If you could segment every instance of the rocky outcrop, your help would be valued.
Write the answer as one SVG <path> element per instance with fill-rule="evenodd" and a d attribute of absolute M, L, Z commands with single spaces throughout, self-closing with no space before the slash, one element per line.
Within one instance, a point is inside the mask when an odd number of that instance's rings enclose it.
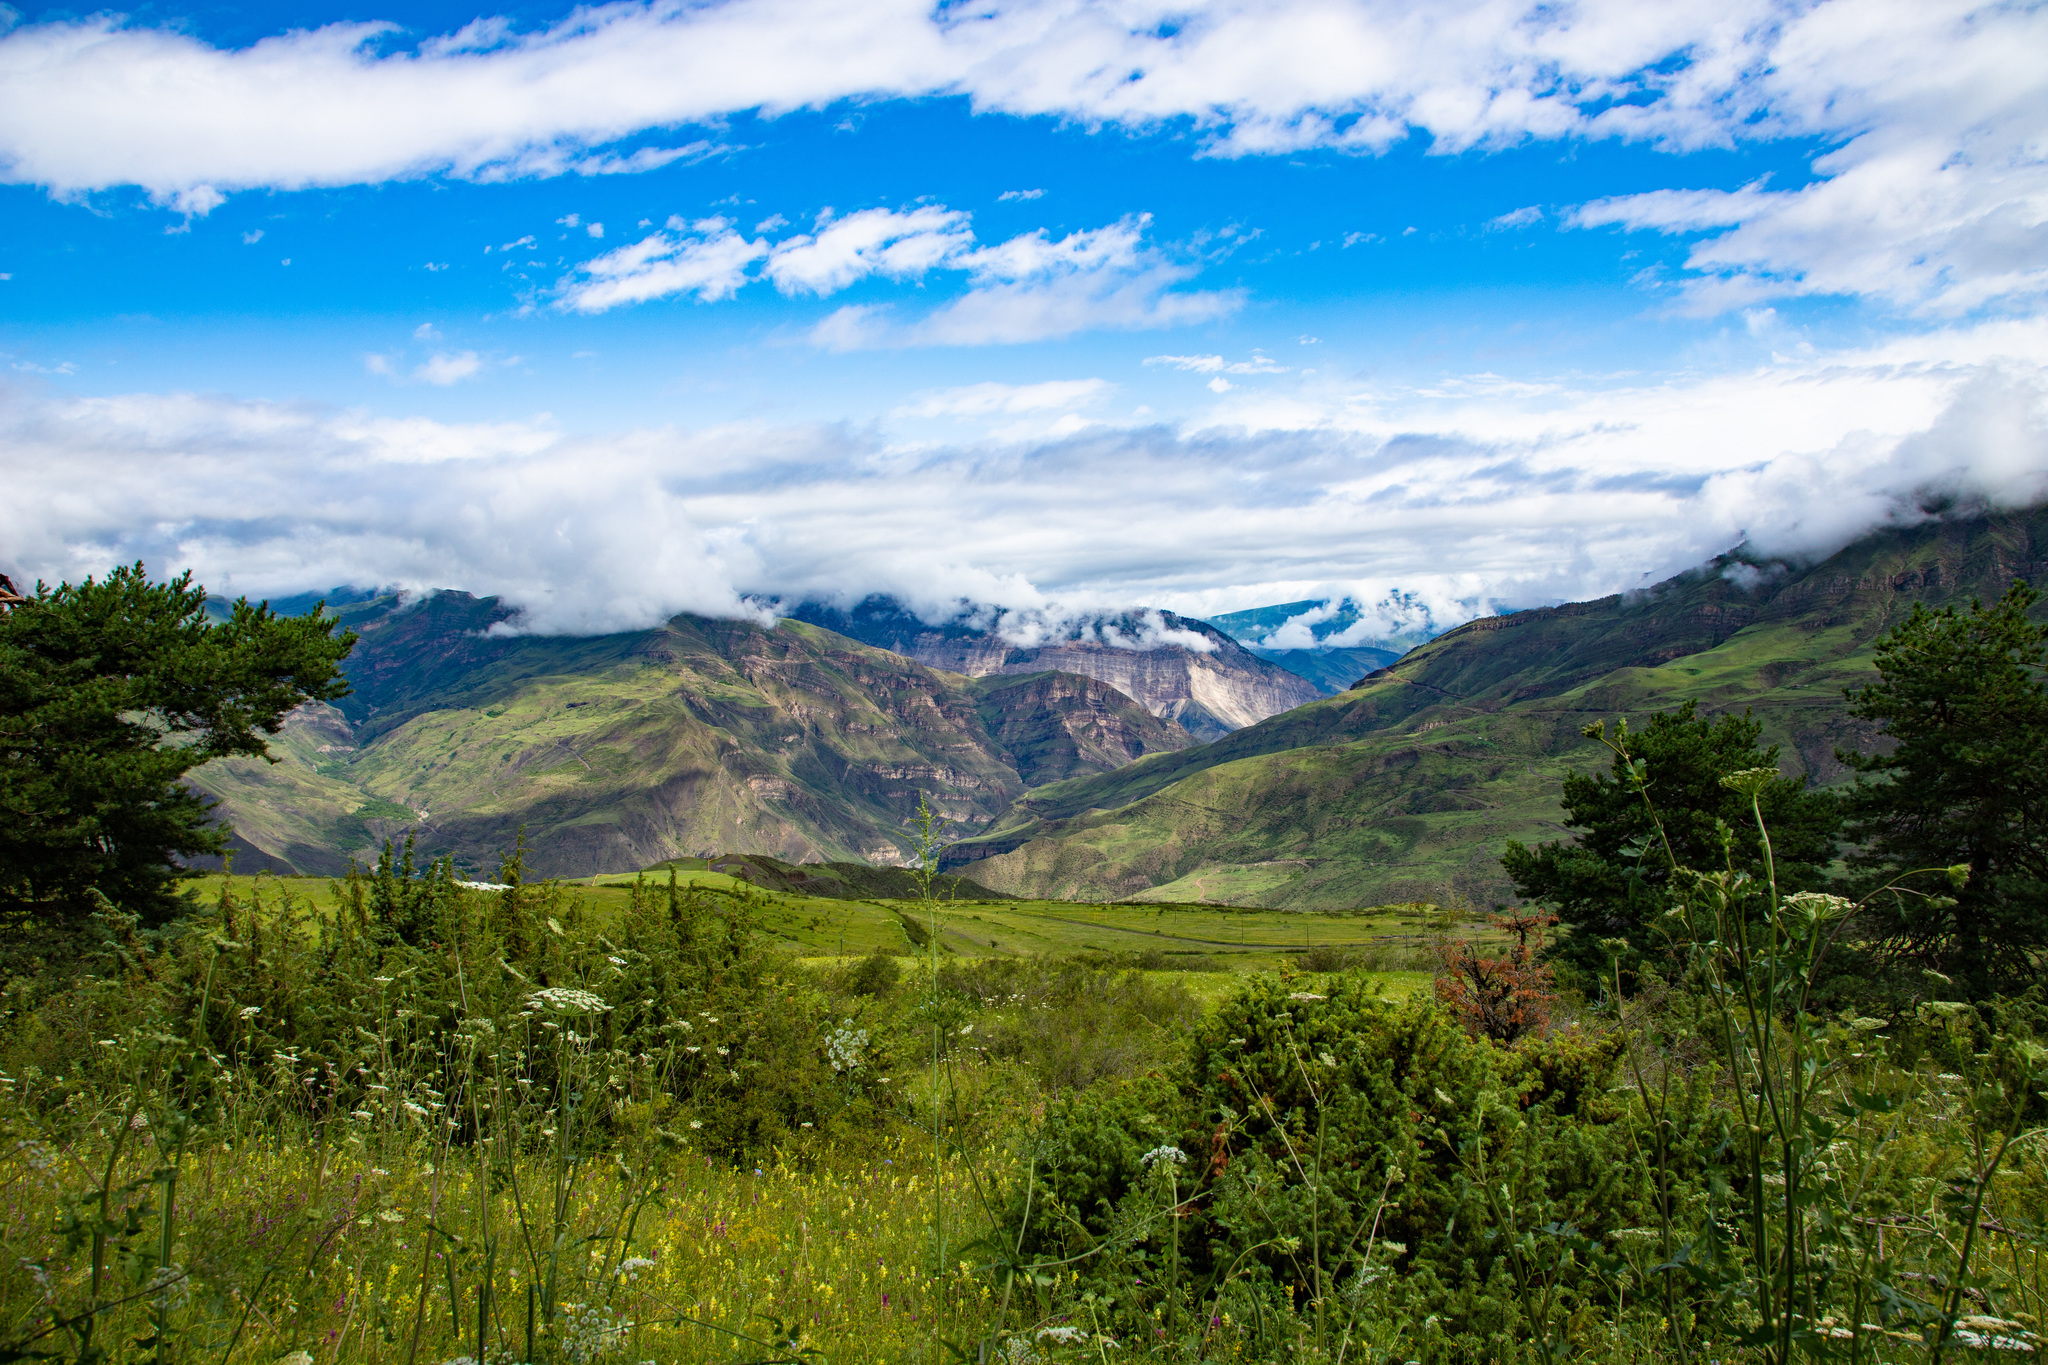
<path fill-rule="evenodd" d="M 1209 624 L 1163 611 L 1134 612 L 1060 623 L 1052 637 L 1036 641 L 1041 622 L 1021 622 L 1000 609 L 981 608 L 934 626 L 885 597 L 870 597 L 849 610 L 816 603 L 799 604 L 791 616 L 914 659 L 928 666 L 977 677 L 1056 670 L 1097 678 L 1135 700 L 1154 716 L 1177 722 L 1198 740 L 1211 740 L 1324 696 L 1316 683 L 1260 658 Z"/>
<path fill-rule="evenodd" d="M 982 719 L 994 741 L 1008 757 L 1027 788 L 1073 777 L 1121 768 L 1149 754 L 1181 750 L 1195 742 L 1181 724 L 1155 716 L 1122 691 L 1098 679 L 1069 672 L 1054 671 L 1014 677 L 1002 673 L 979 678 Z"/>

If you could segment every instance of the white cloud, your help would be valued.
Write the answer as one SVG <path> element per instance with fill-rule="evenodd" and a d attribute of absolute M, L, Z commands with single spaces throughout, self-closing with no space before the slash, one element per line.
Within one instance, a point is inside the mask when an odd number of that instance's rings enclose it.
<path fill-rule="evenodd" d="M 447 387 L 480 373 L 484 366 L 484 359 L 473 350 L 457 353 L 436 352 L 401 376 L 402 354 L 396 351 L 390 354 L 369 353 L 363 357 L 366 372 L 401 382 L 422 383 L 443 387 Z M 414 333 L 415 339 L 432 340 L 440 337 L 428 324 L 423 324 Z"/>
<path fill-rule="evenodd" d="M 668 230 L 587 261 L 557 287 L 562 305 L 587 313 L 689 291 L 705 302 L 729 297 L 751 279 L 750 266 L 764 261 L 760 274 L 785 294 L 833 294 L 868 276 L 921 280 L 935 271 L 965 272 L 967 292 L 909 323 L 896 323 L 889 308 L 870 304 L 843 306 L 811 328 L 810 342 L 824 349 L 843 351 L 886 346 L 1003 344 L 1059 338 L 1084 330 L 1159 328 L 1213 320 L 1241 307 L 1242 291 L 1182 291 L 1196 269 L 1145 243 L 1150 215 L 1133 215 L 1101 228 L 1073 232 L 1056 240 L 1042 229 L 990 245 L 977 245 L 968 214 L 938 204 L 903 210 L 869 209 L 837 218 L 829 208 L 819 215 L 812 231 L 770 245 L 763 236 L 747 242 L 721 217 L 688 226 L 671 218 Z"/>
<path fill-rule="evenodd" d="M 1051 412 L 1088 405 L 1104 397 L 1114 386 L 1099 378 L 1069 381 L 1050 381 L 1033 384 L 1015 385 L 992 382 L 956 387 L 918 395 L 912 402 L 895 409 L 891 416 L 917 418 L 940 417 L 973 417 Z"/>
<path fill-rule="evenodd" d="M 431 341 L 441 339 L 441 333 L 430 323 L 423 322 L 414 329 L 412 335 L 415 340 Z"/>
<path fill-rule="evenodd" d="M 1791 17 L 1743 103 L 1765 117 L 1764 132 L 1829 137 L 1839 143 L 1813 163 L 1819 179 L 1798 188 L 1773 192 L 1756 183 L 1737 191 L 1661 191 L 1588 204 L 1577 221 L 1667 232 L 1728 229 L 1696 243 L 1684 299 L 1694 311 L 1717 312 L 1767 298 L 1807 295 L 1864 295 L 1926 314 L 1958 314 L 1990 304 L 2034 300 L 2047 293 L 2048 149 L 2041 141 L 2048 70 L 2034 55 L 2048 46 L 2048 13 L 2035 6 L 1844 4 L 1837 0 Z"/>
<path fill-rule="evenodd" d="M 666 148 L 644 147 L 622 156 L 608 153 L 570 158 L 555 158 L 536 152 L 512 165 L 492 168 L 477 177 L 481 179 L 505 179 L 570 172 L 586 176 L 637 174 L 655 170 L 679 160 L 701 161 L 713 155 L 740 150 L 701 140 L 680 147 Z"/>
<path fill-rule="evenodd" d="M 390 25 L 346 23 L 290 32 L 233 50 L 113 15 L 18 25 L 0 38 L 0 176 L 67 195 L 132 184 L 186 217 L 205 214 L 233 189 L 355 184 L 444 173 L 470 177 L 626 173 L 724 150 L 707 143 L 608 150 L 641 132 L 858 99 L 966 95 L 979 110 L 1139 129 L 1188 122 L 1208 155 L 1280 154 L 1318 145 L 1372 153 L 1419 131 L 1438 152 L 1560 138 L 1627 138 L 1678 151 L 1793 136 L 1825 143 L 1814 184 L 1781 191 L 1672 191 L 1606 204 L 1593 217 L 1658 230 L 1729 228 L 1694 251 L 1692 305 L 1711 308 L 1793 293 L 1851 293 L 1938 312 L 2039 295 L 2044 286 L 2038 231 L 2048 212 L 2048 167 L 2038 138 L 2048 74 L 2048 12 L 2037 6 L 1963 0 L 1731 0 L 1723 5 L 1645 6 L 1637 0 L 1451 0 L 1422 7 L 1371 0 L 1220 0 L 1192 11 L 1091 0 L 995 0 L 967 11 L 911 0 L 733 0 L 713 5 L 607 3 L 530 33 L 494 18 L 408 49 Z"/>
<path fill-rule="evenodd" d="M 1544 209 L 1538 205 L 1529 205 L 1500 215 L 1488 221 L 1486 225 L 1489 230 L 1500 231 L 1511 230 L 1532 225 L 1542 220 L 1544 216 Z"/>
<path fill-rule="evenodd" d="M 600 222 L 591 222 L 585 226 L 586 235 L 594 239 L 602 239 L 605 234 L 604 224 Z"/>
<path fill-rule="evenodd" d="M 2048 499 L 2048 323 L 2006 321 L 1937 330 L 1863 350 L 1815 354 L 1736 374 L 1596 383 L 1510 375 L 1400 389 L 1318 379 L 1287 392 L 1237 389 L 1217 400 L 1215 420 L 1185 429 L 1091 427 L 1067 438 L 902 447 L 839 427 L 739 425 L 695 432 L 658 427 L 576 438 L 543 423 L 455 424 L 179 393 L 82 398 L 35 386 L 0 387 L 0 444 L 16 454 L 10 498 L 0 504 L 0 570 L 55 580 L 143 557 L 158 572 L 189 566 L 213 590 L 275 594 L 353 582 L 498 593 L 529 609 L 533 628 L 574 632 L 646 625 L 679 610 L 739 614 L 744 596 L 885 592 L 928 603 L 961 598 L 1043 609 L 1153 605 L 1193 612 L 1343 594 L 1377 603 L 1397 588 L 1429 604 L 1439 625 L 1504 604 L 1595 596 L 1694 564 L 1745 536 L 1769 553 L 1823 554 L 1869 526 L 1919 519 L 1922 499 L 2011 507 Z M 911 400 L 1002 407 L 1011 395 Z"/>
<path fill-rule="evenodd" d="M 969 293 L 928 315 L 902 338 L 909 344 L 984 345 L 1046 340 L 1094 329 L 1139 330 L 1195 324 L 1229 315 L 1243 305 L 1243 291 L 1182 291 L 1175 288 L 1195 273 L 1193 266 L 1170 260 L 1143 243 L 1151 216 L 1138 214 L 1102 228 L 1074 232 L 1056 241 L 1042 230 L 960 255 L 955 262 L 970 271 Z"/>
<path fill-rule="evenodd" d="M 887 319 L 889 310 L 879 305 L 847 305 L 836 310 L 813 327 L 807 336 L 811 344 L 827 351 L 846 352 L 882 345 L 889 334 Z"/>
<path fill-rule="evenodd" d="M 679 220 L 634 244 L 622 246 L 586 262 L 560 286 L 562 306 L 591 314 L 624 304 L 643 302 L 676 294 L 694 294 L 700 303 L 729 298 L 746 282 L 749 265 L 768 256 L 768 244 L 760 239 L 748 241 L 732 230 L 730 220 L 711 217 L 685 227 Z"/>
<path fill-rule="evenodd" d="M 917 278 L 968 250 L 974 241 L 967 214 L 936 205 L 900 212 L 884 209 L 863 210 L 835 220 L 829 209 L 820 214 L 814 231 L 775 244 L 764 272 L 783 293 L 827 295 L 873 273 L 897 279 Z"/>
<path fill-rule="evenodd" d="M 483 363 L 476 351 L 467 351 L 455 354 L 436 353 L 412 371 L 414 379 L 428 384 L 445 387 L 474 376 L 481 371 Z"/>
<path fill-rule="evenodd" d="M 1286 373 L 1290 369 L 1255 350 L 1251 359 L 1229 363 L 1222 355 L 1161 355 L 1149 357 L 1142 363 L 1148 366 L 1161 365 L 1204 374 L 1259 374 Z M 1301 344 L 1314 344 L 1315 338 L 1302 337 Z"/>
<path fill-rule="evenodd" d="M 261 241 L 265 234 L 264 229 L 255 229 L 243 233 L 241 239 L 245 245 L 253 245 Z"/>
<path fill-rule="evenodd" d="M 1034 200 L 1042 197 L 1046 192 L 1041 188 L 1025 190 L 1016 190 L 1004 191 L 997 196 L 999 202 L 1022 201 Z"/>

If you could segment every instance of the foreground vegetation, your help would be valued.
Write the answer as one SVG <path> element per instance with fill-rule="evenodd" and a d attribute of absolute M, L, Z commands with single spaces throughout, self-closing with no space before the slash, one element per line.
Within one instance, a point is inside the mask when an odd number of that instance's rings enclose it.
<path fill-rule="evenodd" d="M 1390 1002 L 1369 971 L 1208 974 L 1231 984 L 1207 1010 L 1170 978 L 1094 960 L 871 954 L 806 965 L 757 925 L 769 901 L 747 889 L 650 880 L 604 895 L 552 883 L 482 892 L 394 859 L 309 901 L 286 884 L 215 880 L 211 902 L 165 932 L 102 913 L 88 961 L 47 962 L 10 980 L 4 1051 L 0 1292 L 7 1359 L 277 1361 L 1187 1360 L 1937 1359 L 2033 1349 L 2048 1283 L 2041 1261 L 2043 1051 L 2035 1003 L 1926 1003 L 1896 1020 L 1802 1018 L 1799 963 L 1841 908 L 1807 899 L 1728 921 L 1787 926 L 1743 960 L 1703 954 L 1695 990 L 1541 1003 L 1543 1023 L 1504 1043 L 1486 1035 L 1466 993 Z M 1722 910 L 1769 890 L 1724 877 Z"/>
<path fill-rule="evenodd" d="M 1754 721 L 1668 711 L 1642 730 L 1585 728 L 1612 762 L 1565 790 L 1574 841 L 1506 852 L 1525 907 L 1474 923 L 1421 905 L 1310 917 L 1205 906 L 942 901 L 940 816 L 919 801 L 908 874 L 844 871 L 836 899 L 778 863 L 779 895 L 705 865 L 591 886 L 527 883 L 523 842 L 488 885 L 388 846 L 377 868 L 332 882 L 201 880 L 211 900 L 123 899 L 36 870 L 94 853 L 99 835 L 41 806 L 10 854 L 0 1050 L 0 1360 L 521 1362 L 895 1360 L 1733 1361 L 1941 1361 L 2039 1352 L 2048 1182 L 2048 999 L 2036 980 L 2048 934 L 2048 636 L 2023 585 L 1989 610 L 1915 612 L 1877 647 L 1879 682 L 1850 700 L 1893 744 L 1839 797 L 1784 780 Z M 158 741 L 125 711 L 87 737 L 131 758 Z M 907 877 L 915 898 L 853 900 L 845 879 Z M 1430 965 L 1428 992 L 1388 989 L 1379 968 Z M 0 749 L 24 782 L 62 745 Z M 52 691 L 17 729 L 47 739 Z M 222 731 L 239 744 L 274 708 Z"/>

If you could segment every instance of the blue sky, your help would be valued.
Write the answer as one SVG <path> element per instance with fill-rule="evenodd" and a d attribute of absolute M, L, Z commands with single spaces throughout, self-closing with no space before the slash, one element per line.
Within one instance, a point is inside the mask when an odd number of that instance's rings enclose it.
<path fill-rule="evenodd" d="M 2043 493 L 2041 298 L 2048 276 L 2039 8 L 1749 3 L 1712 15 L 1618 4 L 1410 6 L 1313 0 L 1168 6 L 986 1 L 978 7 L 729 0 L 591 8 L 145 6 L 125 13 L 29 8 L 0 39 L 0 411 L 27 493 L 0 516 L 0 567 L 58 578 L 137 556 L 255 594 L 357 582 L 507 593 L 541 630 L 603 629 L 809 592 L 1211 611 L 1342 593 L 1387 604 L 1370 633 L 1631 585 L 1749 538 L 1769 550 L 1812 555 L 1941 494 L 2011 504 Z"/>

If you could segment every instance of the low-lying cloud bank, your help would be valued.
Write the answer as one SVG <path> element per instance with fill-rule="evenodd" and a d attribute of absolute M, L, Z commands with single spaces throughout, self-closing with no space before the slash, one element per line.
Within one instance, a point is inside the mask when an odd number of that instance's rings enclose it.
<path fill-rule="evenodd" d="M 1939 506 L 2022 506 L 2048 497 L 2048 322 L 2004 322 L 1937 332 L 1859 352 L 1786 359 L 1755 372 L 1643 384 L 1473 378 L 1398 392 L 1309 387 L 1224 402 L 1200 425 L 1106 428 L 1041 443 L 906 448 L 841 428 L 748 426 L 575 435 L 537 423 L 455 424 L 181 394 L 76 399 L 31 386 L 0 390 L 0 439 L 11 453 L 10 495 L 0 506 L 0 568 L 31 578 L 72 578 L 140 557 L 161 573 L 188 566 L 214 591 L 277 595 L 350 583 L 497 593 L 524 609 L 527 630 L 572 634 L 645 627 L 678 612 L 758 616 L 761 601 L 888 593 L 937 619 L 965 600 L 1057 615 L 1149 605 L 1200 615 L 1266 603 L 1335 596 L 1420 607 L 1438 629 L 1499 608 L 1600 595 L 1693 565 L 1746 539 L 1760 555 L 1819 557 L 1875 526 L 1923 518 Z"/>

